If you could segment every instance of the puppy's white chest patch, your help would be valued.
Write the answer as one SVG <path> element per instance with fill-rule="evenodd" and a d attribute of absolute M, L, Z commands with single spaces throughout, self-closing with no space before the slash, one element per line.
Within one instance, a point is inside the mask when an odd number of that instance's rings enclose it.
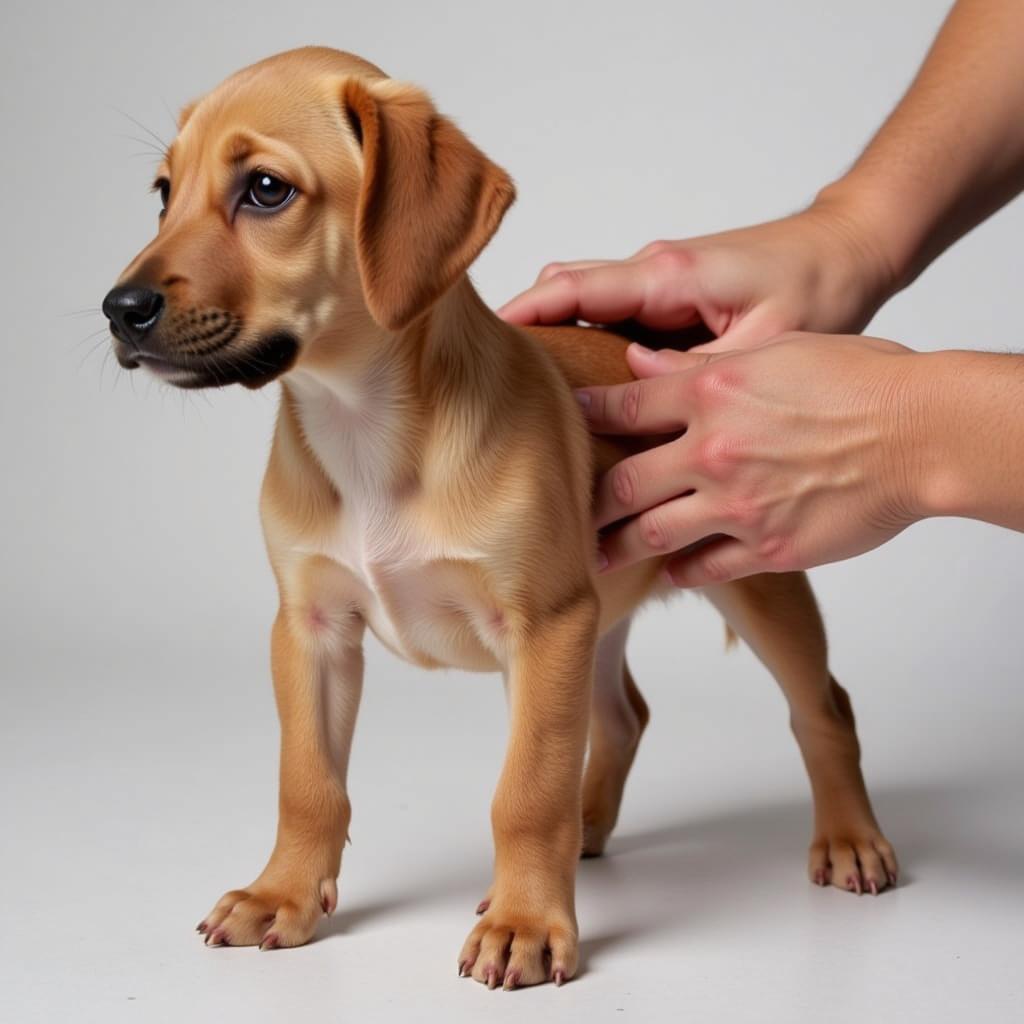
<path fill-rule="evenodd" d="M 456 551 L 420 534 L 399 516 L 378 508 L 354 509 L 350 503 L 345 509 L 337 533 L 337 543 L 326 554 L 350 572 L 357 586 L 359 609 L 372 631 L 384 644 L 410 661 L 479 670 L 496 669 L 501 648 L 501 617 L 476 583 L 472 567 L 476 553 Z"/>
<path fill-rule="evenodd" d="M 379 640 L 405 659 L 426 666 L 447 666 L 486 671 L 498 668 L 504 659 L 504 619 L 481 586 L 476 565 L 483 553 L 455 546 L 450 539 L 430 530 L 410 506 L 410 502 L 384 486 L 404 441 L 385 401 L 364 413 L 347 407 L 334 396 L 315 391 L 301 402 L 299 412 L 308 443 L 342 496 L 338 523 L 322 544 L 306 553 L 324 556 L 348 572 L 352 587 L 345 600 L 355 607 Z"/>

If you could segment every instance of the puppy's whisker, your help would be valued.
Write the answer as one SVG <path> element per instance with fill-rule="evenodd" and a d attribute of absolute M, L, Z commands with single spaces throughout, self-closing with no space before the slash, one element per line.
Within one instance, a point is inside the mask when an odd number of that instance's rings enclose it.
<path fill-rule="evenodd" d="M 56 315 L 63 319 L 72 318 L 80 318 L 93 315 L 102 315 L 102 310 L 98 307 L 86 307 L 81 309 L 67 311 Z"/>
<path fill-rule="evenodd" d="M 160 152 L 165 156 L 169 148 L 168 143 L 160 136 L 136 118 L 117 107 L 112 107 L 116 112 L 122 115 L 152 138 L 160 146 Z"/>
<path fill-rule="evenodd" d="M 106 338 L 101 338 L 94 343 L 83 356 L 78 365 L 78 370 L 80 373 L 86 362 L 100 351 L 101 347 L 106 344 Z"/>
<path fill-rule="evenodd" d="M 105 351 L 101 365 L 100 382 L 100 387 L 101 393 L 104 389 L 106 384 L 106 373 L 112 352 L 112 350 L 108 347 Z M 114 383 L 112 387 L 116 386 L 116 373 L 114 379 Z"/>
<path fill-rule="evenodd" d="M 73 346 L 74 348 L 78 348 L 102 335 L 108 334 L 109 329 L 106 325 L 92 332 L 75 342 Z"/>
<path fill-rule="evenodd" d="M 170 118 L 172 130 L 176 133 L 178 129 L 178 117 L 167 102 L 165 98 L 161 97 L 161 103 Z"/>
<path fill-rule="evenodd" d="M 138 136 L 120 133 L 115 133 L 115 137 L 133 142 L 144 147 L 150 153 L 159 157 L 164 157 L 164 151 L 148 140 L 140 138 Z"/>

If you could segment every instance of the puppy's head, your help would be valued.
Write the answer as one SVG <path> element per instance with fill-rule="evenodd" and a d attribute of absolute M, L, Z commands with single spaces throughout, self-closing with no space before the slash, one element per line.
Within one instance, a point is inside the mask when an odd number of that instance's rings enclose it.
<path fill-rule="evenodd" d="M 358 57 L 326 49 L 310 48 L 283 53 L 237 73 L 181 115 L 178 134 L 158 170 L 154 187 L 163 201 L 157 236 L 132 262 L 103 302 L 120 364 L 128 369 L 143 365 L 177 386 L 263 385 L 298 363 L 317 337 L 368 315 L 386 330 L 399 331 L 428 309 L 463 273 L 494 232 L 515 194 L 510 179 L 435 109 L 423 91 L 394 82 Z"/>

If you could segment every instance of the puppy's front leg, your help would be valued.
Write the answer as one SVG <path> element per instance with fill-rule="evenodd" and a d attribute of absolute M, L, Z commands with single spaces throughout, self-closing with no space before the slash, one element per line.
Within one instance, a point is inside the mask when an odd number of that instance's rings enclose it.
<path fill-rule="evenodd" d="M 279 823 L 274 850 L 264 871 L 249 888 L 227 892 L 199 927 L 209 945 L 259 945 L 263 949 L 302 945 L 312 937 L 319 915 L 332 913 L 338 900 L 336 882 L 351 815 L 346 784 L 348 758 L 363 681 L 362 622 L 355 614 L 330 624 L 319 611 L 281 609 L 274 626 L 272 637 L 272 672 L 281 728 Z"/>
<path fill-rule="evenodd" d="M 502 982 L 507 989 L 554 979 L 558 984 L 574 975 L 579 957 L 574 895 L 575 871 L 581 848 L 581 779 L 586 740 L 598 612 L 596 598 L 588 593 L 521 631 L 512 660 L 509 686 L 510 734 L 505 763 L 491 810 L 495 845 L 495 871 L 489 905 L 464 945 L 459 962 L 459 975 L 469 974 L 492 988 Z"/>

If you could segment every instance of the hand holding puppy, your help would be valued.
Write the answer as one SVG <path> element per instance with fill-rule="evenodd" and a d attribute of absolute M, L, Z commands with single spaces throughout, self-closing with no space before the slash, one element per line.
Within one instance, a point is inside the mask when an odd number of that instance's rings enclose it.
<path fill-rule="evenodd" d="M 627 354 L 637 382 L 580 391 L 579 397 L 593 431 L 611 434 L 679 434 L 675 439 L 619 462 L 598 485 L 595 513 L 598 528 L 628 520 L 605 536 L 600 550 L 610 570 L 656 554 L 683 549 L 667 570 L 677 586 L 700 586 L 758 572 L 792 570 L 856 555 L 884 543 L 924 513 L 919 498 L 922 452 L 913 435 L 918 416 L 910 383 L 920 357 L 900 345 L 876 339 L 791 334 L 749 352 L 694 353 L 654 352 L 633 344 Z"/>
<path fill-rule="evenodd" d="M 893 342 L 874 338 L 791 334 L 746 352 L 654 352 L 633 344 L 627 354 L 636 382 L 578 392 L 592 430 L 608 434 L 678 435 L 673 440 L 619 462 L 598 484 L 595 513 L 598 528 L 626 521 L 603 538 L 599 557 L 604 571 L 671 551 L 681 552 L 665 570 L 679 587 L 703 586 L 757 573 L 803 569 L 864 553 L 887 541 L 915 521 L 929 516 L 960 515 L 1024 530 L 1024 474 L 1018 454 L 1024 452 L 1024 357 L 959 351 L 920 354 Z"/>

